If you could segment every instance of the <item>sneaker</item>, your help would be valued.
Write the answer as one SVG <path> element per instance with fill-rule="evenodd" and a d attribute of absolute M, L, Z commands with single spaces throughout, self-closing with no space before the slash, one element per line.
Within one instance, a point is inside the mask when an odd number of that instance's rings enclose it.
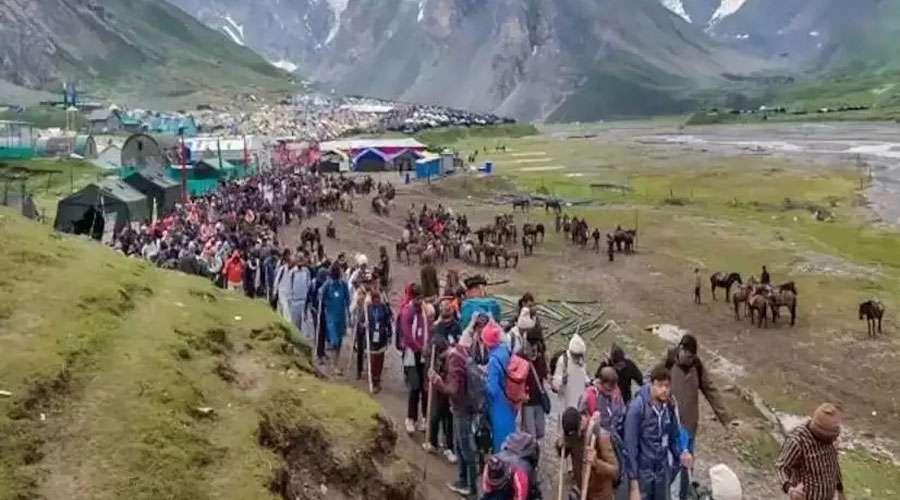
<path fill-rule="evenodd" d="M 416 432 L 415 424 L 412 419 L 407 418 L 405 421 L 405 427 L 406 431 L 408 434 L 412 434 Z"/>
<path fill-rule="evenodd" d="M 435 448 L 434 448 L 430 443 L 426 442 L 422 444 L 422 448 L 428 453 L 432 454 L 436 452 Z"/>
<path fill-rule="evenodd" d="M 451 450 L 447 449 L 445 449 L 443 453 L 444 456 L 447 461 L 451 464 L 456 464 L 457 462 L 457 458 L 455 454 Z"/>
<path fill-rule="evenodd" d="M 426 430 L 426 426 L 424 418 L 420 418 L 416 423 L 415 426 L 415 430 L 419 432 L 425 432 Z"/>
<path fill-rule="evenodd" d="M 463 485 L 456 483 L 448 483 L 447 486 L 450 490 L 462 496 L 467 497 L 472 494 L 471 490 L 467 487 Z"/>

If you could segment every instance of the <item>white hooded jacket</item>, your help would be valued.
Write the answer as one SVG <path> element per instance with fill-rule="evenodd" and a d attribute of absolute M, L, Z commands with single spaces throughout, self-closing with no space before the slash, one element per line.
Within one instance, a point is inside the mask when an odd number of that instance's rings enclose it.
<path fill-rule="evenodd" d="M 590 379 L 584 366 L 586 347 L 580 336 L 576 334 L 571 339 L 567 350 L 556 363 L 551 383 L 558 394 L 561 406 L 560 414 L 570 407 L 577 408 L 580 399 Z M 574 360 L 573 354 L 580 355 L 580 364 Z"/>

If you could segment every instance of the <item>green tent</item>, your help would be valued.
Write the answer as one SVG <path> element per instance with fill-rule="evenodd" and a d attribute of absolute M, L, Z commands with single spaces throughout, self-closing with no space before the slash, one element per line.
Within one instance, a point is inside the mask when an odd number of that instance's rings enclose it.
<path fill-rule="evenodd" d="M 129 223 L 133 221 L 142 221 L 150 217 L 146 197 L 120 179 L 112 178 L 93 183 L 65 198 L 59 202 L 54 227 L 60 231 L 78 234 L 87 234 L 98 239 L 104 234 L 104 230 L 108 231 L 107 224 L 114 220 L 113 232 L 117 233 Z"/>

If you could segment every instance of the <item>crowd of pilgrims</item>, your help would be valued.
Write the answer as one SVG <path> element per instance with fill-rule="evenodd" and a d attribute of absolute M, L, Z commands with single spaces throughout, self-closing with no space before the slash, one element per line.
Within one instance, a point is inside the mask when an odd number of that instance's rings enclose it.
<path fill-rule="evenodd" d="M 703 394 L 723 425 L 732 419 L 700 358 L 697 339 L 687 334 L 646 376 L 621 348 L 613 345 L 592 377 L 588 373 L 586 343 L 575 333 L 565 349 L 548 356 L 534 296 L 525 292 L 511 322 L 502 322 L 499 304 L 487 294 L 487 280 L 478 274 L 461 279 L 458 271 L 449 270 L 442 285 L 429 261 L 421 283 L 405 284 L 395 313 L 387 299 L 391 263 L 383 246 L 373 266 L 363 254 L 329 260 L 318 237 L 294 249 L 279 245 L 277 230 L 297 218 L 302 221 L 324 209 L 335 209 L 326 199 L 346 181 L 302 171 L 273 171 L 221 186 L 216 192 L 190 200 L 159 221 L 119 233 L 113 243 L 122 253 L 142 257 L 164 267 L 209 277 L 223 287 L 265 300 L 314 344 L 318 368 L 339 376 L 355 362 L 357 380 L 368 374 L 371 392 L 380 392 L 387 349 L 395 348 L 408 396 L 405 429 L 410 435 L 426 431 L 425 450 L 441 454 L 457 467 L 458 479 L 447 487 L 465 498 L 532 500 L 543 498 L 537 469 L 547 431 L 545 417 L 555 411 L 561 426 L 561 437 L 549 446 L 566 459 L 573 488 L 567 498 L 601 500 L 667 500 L 675 496 L 688 499 L 699 422 L 699 399 Z M 809 422 L 790 434 L 777 464 L 784 491 L 791 499 L 830 500 L 843 490 L 834 442 L 840 431 L 840 411 L 827 403 L 816 410 Z M 410 212 L 406 232 L 439 236 L 450 226 L 467 227 L 467 220 L 440 206 L 435 211 L 423 206 L 421 213 Z M 352 356 L 348 365 L 339 361 L 344 339 L 349 332 Z M 737 494 L 719 491 L 717 500 L 740 498 L 739 482 Z"/>

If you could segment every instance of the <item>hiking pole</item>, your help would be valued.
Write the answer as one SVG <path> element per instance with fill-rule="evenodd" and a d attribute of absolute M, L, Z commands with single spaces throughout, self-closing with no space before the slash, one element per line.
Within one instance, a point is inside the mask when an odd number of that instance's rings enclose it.
<path fill-rule="evenodd" d="M 592 465 L 587 462 L 586 457 L 588 450 L 594 449 L 596 445 L 596 436 L 595 432 L 596 424 L 589 427 L 587 435 L 586 435 L 586 443 L 588 447 L 584 449 L 584 455 L 582 458 L 582 469 L 581 494 L 580 496 L 581 500 L 587 500 L 588 487 L 589 485 Z M 587 436 L 590 436 L 588 440 Z"/>
<path fill-rule="evenodd" d="M 368 328 L 368 319 L 367 310 L 364 313 L 364 334 L 366 337 L 366 362 L 370 395 L 374 393 L 374 389 L 372 367 L 371 363 L 372 359 L 371 339 Z"/>
<path fill-rule="evenodd" d="M 564 479 L 565 457 L 566 448 L 565 447 L 565 434 L 562 425 L 562 420 L 560 415 L 560 454 L 558 478 L 558 493 L 557 500 L 563 500 L 564 486 Z"/>
<path fill-rule="evenodd" d="M 430 443 L 431 435 L 431 421 L 433 402 L 432 391 L 433 385 L 429 377 L 427 397 L 426 420 L 426 443 Z M 436 350 L 436 346 L 432 346 L 430 358 L 430 363 L 428 366 L 429 372 L 432 370 L 435 364 Z"/>
<path fill-rule="evenodd" d="M 358 344 L 358 335 L 357 326 L 358 319 L 350 319 L 350 314 L 348 311 L 347 315 L 348 323 L 352 329 L 353 341 L 351 345 L 351 351 L 348 357 L 347 370 L 349 374 L 353 367 L 354 354 L 360 347 Z"/>
<path fill-rule="evenodd" d="M 322 302 L 321 297 L 318 306 L 318 311 L 316 316 L 314 320 L 316 324 L 315 329 L 315 342 L 316 358 L 319 358 L 318 351 L 321 332 L 321 328 Z M 324 357 L 325 351 L 323 342 L 322 352 L 322 356 Z"/>

